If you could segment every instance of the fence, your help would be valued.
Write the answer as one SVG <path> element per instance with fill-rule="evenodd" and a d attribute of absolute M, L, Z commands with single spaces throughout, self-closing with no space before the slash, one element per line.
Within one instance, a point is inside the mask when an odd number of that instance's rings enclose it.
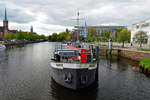
<path fill-rule="evenodd" d="M 150 45 L 146 44 L 142 44 L 142 47 L 140 47 L 140 44 L 134 43 L 130 44 L 132 43 L 124 43 L 124 48 L 131 49 L 136 49 L 134 50 L 139 49 L 150 49 Z M 107 48 L 109 48 L 109 42 L 95 42 L 91 44 L 96 45 L 98 45 L 103 46 Z M 122 43 L 115 42 L 111 43 L 113 44 L 113 48 L 122 48 Z"/>

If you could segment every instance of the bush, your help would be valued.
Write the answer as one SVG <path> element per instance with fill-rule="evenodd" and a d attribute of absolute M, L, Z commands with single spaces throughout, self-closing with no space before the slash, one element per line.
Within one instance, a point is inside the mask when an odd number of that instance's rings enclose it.
<path fill-rule="evenodd" d="M 148 59 L 147 59 L 140 61 L 140 66 L 141 66 L 150 70 L 150 58 Z"/>

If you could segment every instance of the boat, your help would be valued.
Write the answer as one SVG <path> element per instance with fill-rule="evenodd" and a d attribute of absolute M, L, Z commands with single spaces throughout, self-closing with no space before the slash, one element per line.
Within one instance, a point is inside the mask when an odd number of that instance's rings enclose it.
<path fill-rule="evenodd" d="M 0 44 L 0 50 L 3 49 L 5 49 L 7 47 L 5 46 L 6 45 Z"/>
<path fill-rule="evenodd" d="M 50 65 L 51 71 L 50 73 L 53 80 L 57 83 L 63 86 L 64 87 L 74 90 L 77 90 L 85 88 L 93 84 L 96 80 L 96 72 L 98 65 L 97 67 L 96 59 L 93 55 L 93 51 L 92 46 L 88 46 L 90 45 L 84 43 L 80 44 L 74 43 L 60 43 L 62 44 L 57 44 L 55 47 L 55 51 L 54 51 L 52 59 L 51 57 Z"/>

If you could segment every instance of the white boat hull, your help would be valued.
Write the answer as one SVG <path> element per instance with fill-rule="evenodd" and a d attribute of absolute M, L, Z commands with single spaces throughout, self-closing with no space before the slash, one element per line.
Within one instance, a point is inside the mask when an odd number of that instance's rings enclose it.
<path fill-rule="evenodd" d="M 7 47 L 4 45 L 0 45 L 0 49 L 5 49 Z"/>

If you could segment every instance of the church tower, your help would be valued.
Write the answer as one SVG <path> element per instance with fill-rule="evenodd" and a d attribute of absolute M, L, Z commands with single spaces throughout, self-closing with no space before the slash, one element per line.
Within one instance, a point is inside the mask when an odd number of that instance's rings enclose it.
<path fill-rule="evenodd" d="M 33 32 L 33 26 L 31 26 L 30 31 L 32 34 Z"/>
<path fill-rule="evenodd" d="M 3 22 L 4 31 L 4 35 L 6 35 L 8 32 L 8 25 L 7 12 L 5 7 L 5 14 Z"/>

